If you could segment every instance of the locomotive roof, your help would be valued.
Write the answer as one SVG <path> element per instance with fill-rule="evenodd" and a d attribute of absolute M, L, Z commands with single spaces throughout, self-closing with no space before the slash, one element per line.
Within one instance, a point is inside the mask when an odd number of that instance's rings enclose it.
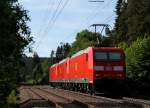
<path fill-rule="evenodd" d="M 59 64 L 60 64 L 66 61 L 69 57 L 68 57 L 64 59 L 59 62 Z"/>
<path fill-rule="evenodd" d="M 122 48 L 116 47 L 88 47 L 88 48 L 81 50 L 75 54 L 74 55 L 73 54 L 71 58 L 78 56 L 86 52 L 86 50 L 90 48 L 97 49 L 102 49 L 106 50 L 104 49 L 116 50 L 117 49 L 118 50 L 122 50 Z"/>
<path fill-rule="evenodd" d="M 86 53 L 86 49 L 87 50 L 91 48 L 96 49 L 105 49 L 103 50 L 107 49 L 114 50 L 119 49 L 117 50 L 122 50 L 122 48 L 116 47 L 89 47 L 87 48 L 86 48 L 77 52 L 77 53 L 71 56 L 71 58 L 77 57 L 78 56 L 84 53 Z M 62 60 L 58 63 L 52 65 L 51 67 L 53 67 L 57 65 L 58 64 L 60 64 L 66 61 L 69 57 L 66 58 Z"/>
<path fill-rule="evenodd" d="M 97 49 L 110 50 L 124 50 L 122 48 L 116 47 L 92 47 L 93 49 Z"/>
<path fill-rule="evenodd" d="M 88 48 L 81 50 L 75 54 L 74 55 L 73 54 L 71 58 L 78 56 L 84 53 L 85 53 L 85 52 L 89 47 Z"/>
<path fill-rule="evenodd" d="M 50 67 L 52 67 L 56 66 L 57 62 L 56 64 L 54 64 Z"/>

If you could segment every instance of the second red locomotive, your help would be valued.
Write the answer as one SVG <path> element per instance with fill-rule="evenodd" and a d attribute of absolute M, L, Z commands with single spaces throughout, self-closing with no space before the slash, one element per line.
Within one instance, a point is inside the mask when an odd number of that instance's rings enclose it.
<path fill-rule="evenodd" d="M 126 74 L 125 71 L 125 58 L 124 54 L 123 49 L 119 48 L 96 47 L 88 47 L 87 49 L 80 51 L 71 57 L 69 58 L 67 58 L 54 65 L 50 67 L 49 71 L 49 75 L 50 83 L 52 86 L 58 86 L 62 87 L 66 89 L 70 89 L 80 91 L 86 92 L 90 92 L 92 93 L 96 91 L 116 90 L 116 88 L 117 88 L 124 82 Z M 118 85 L 119 84 L 120 84 L 119 86 Z"/>

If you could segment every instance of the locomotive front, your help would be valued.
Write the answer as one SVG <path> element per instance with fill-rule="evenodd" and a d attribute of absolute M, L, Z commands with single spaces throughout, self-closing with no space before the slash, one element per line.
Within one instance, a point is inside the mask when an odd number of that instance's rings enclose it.
<path fill-rule="evenodd" d="M 125 76 L 126 76 L 125 69 L 125 58 L 123 50 L 119 48 L 93 48 L 93 81 L 95 91 L 100 91 L 117 92 L 117 93 L 122 91 L 124 86 Z"/>

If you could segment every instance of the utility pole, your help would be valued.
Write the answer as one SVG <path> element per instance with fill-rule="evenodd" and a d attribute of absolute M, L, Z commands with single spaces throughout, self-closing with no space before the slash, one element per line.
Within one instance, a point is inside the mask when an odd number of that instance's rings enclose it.
<path fill-rule="evenodd" d="M 98 25 L 100 27 L 102 27 L 102 29 L 100 33 L 102 36 L 102 33 L 105 27 L 105 33 L 108 34 L 110 33 L 109 26 L 108 24 L 93 24 L 90 26 L 94 27 L 95 31 L 95 36 L 97 37 L 97 41 L 98 47 L 100 45 L 100 41 L 97 35 L 96 36 L 97 30 Z M 102 0 L 90 0 L 87 2 L 105 2 Z"/>
<path fill-rule="evenodd" d="M 92 24 L 91 27 L 92 25 L 95 29 L 95 37 L 96 35 L 97 36 L 97 44 L 100 45 L 100 41 L 97 35 L 96 34 L 97 33 L 96 29 L 97 31 L 97 26 L 103 26 L 103 28 L 101 32 L 101 35 L 105 25 L 103 24 Z M 87 2 L 105 2 L 102 0 L 90 0 Z"/>
<path fill-rule="evenodd" d="M 106 29 L 110 26 L 107 24 L 92 24 L 91 27 L 94 27 L 95 31 L 95 37 L 96 35 L 97 37 L 97 44 L 100 45 L 100 41 L 98 37 L 96 34 L 97 33 L 97 29 L 98 25 L 100 27 L 102 27 L 102 29 L 100 33 L 101 33 L 101 36 L 104 29 L 105 27 Z"/>

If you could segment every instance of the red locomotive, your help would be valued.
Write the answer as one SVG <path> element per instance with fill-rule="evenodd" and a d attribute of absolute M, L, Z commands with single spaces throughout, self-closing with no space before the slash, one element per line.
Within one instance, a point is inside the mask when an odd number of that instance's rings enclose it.
<path fill-rule="evenodd" d="M 87 49 L 83 50 L 80 51 L 71 57 L 63 60 L 58 63 L 51 66 L 49 70 L 50 84 L 53 86 L 60 86 L 66 89 L 70 89 L 80 91 L 89 92 L 89 90 L 92 94 L 94 91 L 99 91 L 114 90 L 119 89 L 116 91 L 118 91 L 125 79 L 125 58 L 123 50 L 120 48 L 116 48 L 98 47 L 88 47 Z"/>

